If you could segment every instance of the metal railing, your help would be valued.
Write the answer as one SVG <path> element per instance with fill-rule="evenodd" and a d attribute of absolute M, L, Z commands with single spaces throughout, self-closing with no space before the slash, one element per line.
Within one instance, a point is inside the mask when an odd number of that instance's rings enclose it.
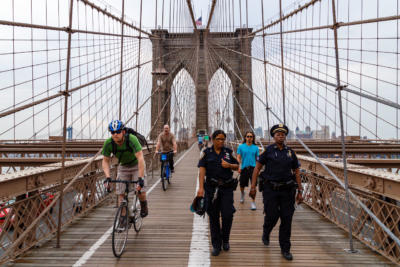
<path fill-rule="evenodd" d="M 335 181 L 308 171 L 302 171 L 302 181 L 304 189 L 303 197 L 306 204 L 329 220 L 348 232 L 347 207 L 345 196 L 345 190 Z M 375 221 L 357 202 L 351 199 L 350 206 L 352 221 L 351 227 L 353 236 L 366 245 L 395 263 L 400 264 L 400 247 Z M 355 188 L 349 187 L 352 191 L 362 202 L 366 206 L 373 212 L 376 217 L 397 236 L 400 236 L 400 207 L 398 202 L 390 203 L 387 198 L 383 197 L 382 195 L 365 193 Z"/>

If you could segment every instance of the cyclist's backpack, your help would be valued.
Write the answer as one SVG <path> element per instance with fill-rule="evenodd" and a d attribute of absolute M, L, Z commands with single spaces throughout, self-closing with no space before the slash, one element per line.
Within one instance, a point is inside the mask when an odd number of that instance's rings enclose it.
<path fill-rule="evenodd" d="M 125 127 L 126 134 L 125 135 L 125 145 L 127 149 L 127 151 L 131 152 L 131 153 L 135 151 L 134 145 L 130 142 L 129 135 L 130 134 L 131 134 L 137 137 L 138 140 L 142 147 L 143 147 L 145 144 L 149 152 L 150 150 L 148 144 L 145 137 L 141 134 L 137 132 L 133 129 L 128 127 Z M 112 152 L 115 156 L 117 151 L 117 146 L 115 142 L 112 140 L 111 139 L 112 148 Z M 125 151 L 120 151 L 122 156 L 122 153 Z"/>

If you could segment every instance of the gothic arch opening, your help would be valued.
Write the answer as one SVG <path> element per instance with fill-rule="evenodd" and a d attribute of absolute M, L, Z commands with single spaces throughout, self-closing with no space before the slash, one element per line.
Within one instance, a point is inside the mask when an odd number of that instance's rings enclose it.
<path fill-rule="evenodd" d="M 186 139 L 192 135 L 195 127 L 196 121 L 196 103 L 195 84 L 191 76 L 186 69 L 182 68 L 177 74 L 174 78 L 171 88 L 171 98 L 170 121 L 171 133 L 172 131 L 175 135 L 178 140 Z"/>
<path fill-rule="evenodd" d="M 220 67 L 214 74 L 211 79 L 208 88 L 208 112 L 209 130 L 210 134 L 217 129 L 221 129 L 225 131 L 230 139 L 234 137 L 234 126 L 233 103 L 233 99 L 232 95 L 233 89 L 232 83 L 227 73 Z"/>

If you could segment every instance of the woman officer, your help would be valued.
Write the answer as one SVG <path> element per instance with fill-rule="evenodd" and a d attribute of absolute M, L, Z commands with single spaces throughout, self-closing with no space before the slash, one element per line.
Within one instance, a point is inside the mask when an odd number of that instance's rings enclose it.
<path fill-rule="evenodd" d="M 270 133 L 274 139 L 275 143 L 268 146 L 265 151 L 260 157 L 253 172 L 251 189 L 249 195 L 254 198 L 256 194 L 256 183 L 257 177 L 263 165 L 265 165 L 265 170 L 260 174 L 264 182 L 263 196 L 264 206 L 264 221 L 262 241 L 268 247 L 270 234 L 280 217 L 281 223 L 279 230 L 279 240 L 282 256 L 287 260 L 292 260 L 293 256 L 290 252 L 291 243 L 290 242 L 292 217 L 293 218 L 296 189 L 298 187 L 297 200 L 300 204 L 302 200 L 302 188 L 299 167 L 300 166 L 296 155 L 292 149 L 284 144 L 288 130 L 287 126 L 280 124 L 272 126 Z"/>
<path fill-rule="evenodd" d="M 211 237 L 213 249 L 212 256 L 218 256 L 221 250 L 221 245 L 226 252 L 230 249 L 229 238 L 235 209 L 233 205 L 233 192 L 237 185 L 237 181 L 232 178 L 233 174 L 232 170 L 238 170 L 238 161 L 232 156 L 232 150 L 224 146 L 224 142 L 226 138 L 226 134 L 221 130 L 216 130 L 212 136 L 213 146 L 206 148 L 202 151 L 198 165 L 199 169 L 199 188 L 196 195 L 200 197 L 204 195 L 205 203 L 205 207 L 209 217 Z M 222 229 L 220 225 L 220 217 L 222 217 Z"/>

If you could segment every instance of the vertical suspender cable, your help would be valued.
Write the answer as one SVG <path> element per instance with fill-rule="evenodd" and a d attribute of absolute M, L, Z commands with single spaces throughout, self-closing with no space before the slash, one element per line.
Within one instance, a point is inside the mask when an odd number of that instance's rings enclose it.
<path fill-rule="evenodd" d="M 233 29 L 232 29 L 234 32 L 235 28 L 235 23 L 234 16 L 235 18 L 234 7 L 234 0 L 232 0 L 232 14 L 233 12 L 232 19 L 232 23 Z"/>
<path fill-rule="evenodd" d="M 263 53 L 264 63 L 263 61 L 264 69 L 264 74 L 265 88 L 266 98 L 266 102 L 267 108 L 266 106 L 267 114 L 267 129 L 270 129 L 269 120 L 269 107 L 268 96 L 268 92 L 266 68 L 266 53 L 265 40 L 264 17 L 264 13 L 263 0 L 259 0 L 261 1 L 262 22 L 263 32 Z M 269 134 L 268 137 L 269 142 L 271 138 Z"/>
<path fill-rule="evenodd" d="M 121 36 L 120 61 L 120 88 L 119 107 L 119 120 L 123 119 L 122 118 L 122 95 L 123 77 L 123 55 L 124 29 L 124 23 L 121 23 Z M 125 0 L 122 0 L 122 9 L 121 20 L 124 21 L 124 4 Z M 140 36 L 140 31 L 139 34 Z"/>
<path fill-rule="evenodd" d="M 345 183 L 345 189 L 346 193 L 345 195 L 347 207 L 348 220 L 349 238 L 350 247 L 349 252 L 353 253 L 356 252 L 353 247 L 352 232 L 351 210 L 350 207 L 348 182 L 347 169 L 346 151 L 345 144 L 344 130 L 343 119 L 342 100 L 340 80 L 339 58 L 338 49 L 337 23 L 336 19 L 336 15 L 335 0 L 332 0 L 332 5 L 333 25 L 335 48 L 336 70 L 337 92 L 338 92 L 339 114 L 340 123 L 341 129 L 342 156 L 343 162 L 343 171 Z"/>
<path fill-rule="evenodd" d="M 284 76 L 284 72 L 283 45 L 283 36 L 282 29 L 283 31 L 282 20 L 283 15 L 282 12 L 282 0 L 279 0 L 280 16 L 280 40 L 281 58 L 281 71 L 282 89 L 282 96 L 283 120 L 284 124 L 286 124 L 286 120 L 285 101 L 285 89 Z"/>
<path fill-rule="evenodd" d="M 242 4 L 241 6 L 241 0 L 239 0 L 239 9 L 240 17 L 239 15 L 240 21 L 239 29 L 240 28 L 242 28 L 242 15 L 241 12 L 242 14 L 241 9 Z"/>
<path fill-rule="evenodd" d="M 248 30 L 249 26 L 248 21 L 248 0 L 246 0 L 246 23 L 247 33 L 248 35 Z"/>
<path fill-rule="evenodd" d="M 135 123 L 136 121 L 135 129 L 138 130 L 138 121 L 139 113 L 138 115 L 139 109 L 139 97 L 140 77 L 140 73 L 141 65 L 140 67 L 141 59 L 141 39 L 142 23 L 142 1 L 144 0 L 140 0 L 140 18 L 139 29 L 140 27 L 139 35 L 139 39 L 138 58 L 137 77 L 137 84 L 136 88 L 137 93 L 136 104 L 136 116 Z"/>
<path fill-rule="evenodd" d="M 154 29 L 157 29 L 157 17 L 158 13 L 157 15 L 158 7 L 158 0 L 154 0 L 156 1 L 155 6 L 155 24 Z"/>
<path fill-rule="evenodd" d="M 162 17 L 161 19 L 162 21 L 161 27 L 163 30 L 164 26 L 164 0 L 162 0 Z"/>
<path fill-rule="evenodd" d="M 169 31 L 171 31 L 171 4 L 172 0 L 170 0 L 169 13 Z"/>
<path fill-rule="evenodd" d="M 60 186 L 60 192 L 59 205 L 58 216 L 57 235 L 57 239 L 56 248 L 60 248 L 60 238 L 62 214 L 63 191 L 63 187 L 65 174 L 65 163 L 66 141 L 66 132 L 68 113 L 67 111 L 68 107 L 68 100 L 69 92 L 68 94 L 69 82 L 70 69 L 71 57 L 71 42 L 72 34 L 71 27 L 72 29 L 73 7 L 73 1 L 75 0 L 70 0 L 69 17 L 68 40 L 67 58 L 66 73 L 65 87 L 64 96 L 65 101 L 64 104 L 64 113 L 63 132 L 62 155 L 61 163 Z"/>

